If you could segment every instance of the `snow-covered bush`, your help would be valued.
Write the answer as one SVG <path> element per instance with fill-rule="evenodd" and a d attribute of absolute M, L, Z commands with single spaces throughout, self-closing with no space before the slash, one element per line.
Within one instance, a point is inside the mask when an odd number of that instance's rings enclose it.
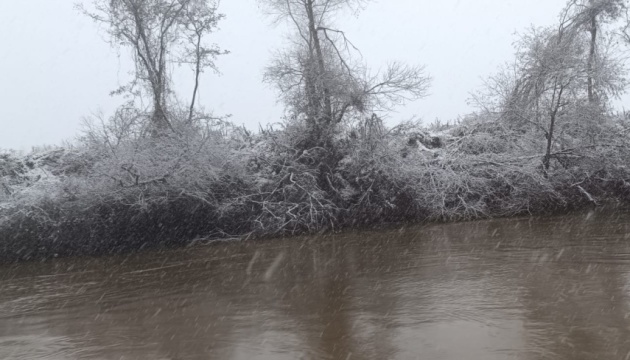
<path fill-rule="evenodd" d="M 375 116 L 359 119 L 354 124 L 342 124 L 327 146 L 305 146 L 304 124 L 294 121 L 268 127 L 255 134 L 224 121 L 212 120 L 190 124 L 174 122 L 175 133 L 162 136 L 148 136 L 139 129 L 125 132 L 106 127 L 91 127 L 76 148 L 49 148 L 27 154 L 3 153 L 0 157 L 0 246 L 15 258 L 47 257 L 56 254 L 118 252 L 150 246 L 188 243 L 200 238 L 286 235 L 405 221 L 444 221 L 556 211 L 602 203 L 613 199 L 626 202 L 630 200 L 630 155 L 627 118 L 607 116 L 585 128 L 571 129 L 557 136 L 548 170 L 543 167 L 544 150 L 537 133 L 504 125 L 499 118 L 475 115 L 452 126 L 431 130 L 418 123 L 405 123 L 388 128 Z"/>

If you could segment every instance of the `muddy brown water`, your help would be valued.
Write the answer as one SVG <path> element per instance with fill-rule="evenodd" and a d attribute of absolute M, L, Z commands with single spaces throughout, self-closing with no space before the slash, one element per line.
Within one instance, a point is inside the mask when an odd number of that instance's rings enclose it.
<path fill-rule="evenodd" d="M 626 213 L 591 213 L 567 216 L 492 220 L 457 224 L 435 225 L 322 237 L 286 239 L 246 243 L 228 243 L 116 257 L 59 259 L 42 263 L 23 263 L 0 266 L 0 359 L 483 359 L 630 359 L 630 215 Z"/>

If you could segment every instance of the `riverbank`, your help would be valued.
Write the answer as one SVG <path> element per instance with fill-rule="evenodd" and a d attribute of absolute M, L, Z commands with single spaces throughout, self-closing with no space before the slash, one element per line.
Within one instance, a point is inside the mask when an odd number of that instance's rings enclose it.
<path fill-rule="evenodd" d="M 532 214 L 559 213 L 607 204 L 630 204 L 630 159 L 623 119 L 611 118 L 601 126 L 591 145 L 576 137 L 557 145 L 548 171 L 543 166 L 542 141 L 537 141 L 536 134 L 524 133 L 487 120 L 472 118 L 453 126 L 422 127 L 416 123 L 387 128 L 381 123 L 362 123 L 348 129 L 335 139 L 335 162 L 325 169 L 322 160 L 333 158 L 316 153 L 319 149 L 297 152 L 300 128 L 267 129 L 255 135 L 233 126 L 202 136 L 194 132 L 161 139 L 139 138 L 112 146 L 101 139 L 84 139 L 74 147 L 45 149 L 25 154 L 6 152 L 0 157 L 0 258 L 5 261 L 42 259 L 61 256 L 121 253 L 146 248 L 182 246 L 201 239 L 257 238 L 328 232 L 351 228 L 366 228 L 388 224 L 454 221 Z"/>

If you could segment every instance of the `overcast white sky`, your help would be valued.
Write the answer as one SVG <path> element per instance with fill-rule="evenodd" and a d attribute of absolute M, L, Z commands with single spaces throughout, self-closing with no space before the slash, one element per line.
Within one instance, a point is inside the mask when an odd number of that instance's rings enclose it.
<path fill-rule="evenodd" d="M 121 100 L 109 96 L 110 91 L 128 82 L 129 58 L 126 49 L 112 49 L 106 41 L 106 33 L 74 10 L 74 0 L 38 0 L 18 1 L 0 0 L 0 147 L 27 150 L 34 145 L 57 144 L 78 134 L 81 118 L 100 109 L 109 115 Z M 390 123 L 416 116 L 429 122 L 437 118 L 448 120 L 470 111 L 467 101 L 470 92 L 480 87 L 483 78 L 495 72 L 498 66 L 512 59 L 515 31 L 523 31 L 530 25 L 548 25 L 554 22 L 565 0 L 375 0 L 356 18 L 339 19 L 338 24 L 362 52 L 364 60 L 373 68 L 379 68 L 392 59 L 425 65 L 434 81 L 428 98 L 401 107 L 388 119 Z M 222 0 L 221 11 L 227 15 L 213 41 L 232 52 L 218 61 L 222 76 L 205 73 L 200 93 L 200 104 L 218 114 L 232 114 L 234 122 L 255 129 L 260 124 L 279 121 L 283 109 L 277 104 L 275 90 L 261 82 L 263 70 L 274 50 L 283 46 L 285 28 L 270 26 L 270 20 L 262 15 L 256 0 Z M 187 91 L 181 96 L 188 96 L 192 73 L 181 72 L 191 76 L 174 79 Z"/>

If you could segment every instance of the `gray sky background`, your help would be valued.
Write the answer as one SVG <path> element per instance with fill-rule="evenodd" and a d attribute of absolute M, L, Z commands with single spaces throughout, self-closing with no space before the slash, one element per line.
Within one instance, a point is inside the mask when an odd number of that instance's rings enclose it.
<path fill-rule="evenodd" d="M 129 81 L 130 60 L 126 48 L 112 49 L 108 43 L 105 31 L 75 11 L 73 0 L 38 0 L 18 1 L 0 0 L 0 148 L 28 150 L 33 145 L 54 144 L 73 139 L 79 132 L 82 117 L 101 110 L 107 115 L 121 102 L 120 98 L 109 96 L 109 92 Z M 522 32 L 532 24 L 543 26 L 553 24 L 565 0 L 375 0 L 357 17 L 338 18 L 337 24 L 362 52 L 363 60 L 376 70 L 392 60 L 424 65 L 434 80 L 428 98 L 402 106 L 387 121 L 393 123 L 416 116 L 428 122 L 438 118 L 446 121 L 473 110 L 467 104 L 470 92 L 480 88 L 484 78 L 494 73 L 500 65 L 513 59 L 513 43 L 516 39 L 515 32 Z M 200 104 L 216 114 L 231 114 L 234 122 L 255 129 L 259 123 L 279 122 L 283 108 L 277 103 L 275 90 L 262 82 L 262 73 L 274 50 L 283 47 L 286 30 L 283 26 L 271 26 L 271 20 L 262 15 L 256 0 L 223 0 L 220 9 L 227 16 L 212 40 L 231 52 L 216 63 L 223 75 L 218 76 L 209 72 L 204 75 L 200 92 Z M 188 98 L 192 82 L 192 73 L 183 67 L 175 80 L 184 91 L 179 95 Z"/>

